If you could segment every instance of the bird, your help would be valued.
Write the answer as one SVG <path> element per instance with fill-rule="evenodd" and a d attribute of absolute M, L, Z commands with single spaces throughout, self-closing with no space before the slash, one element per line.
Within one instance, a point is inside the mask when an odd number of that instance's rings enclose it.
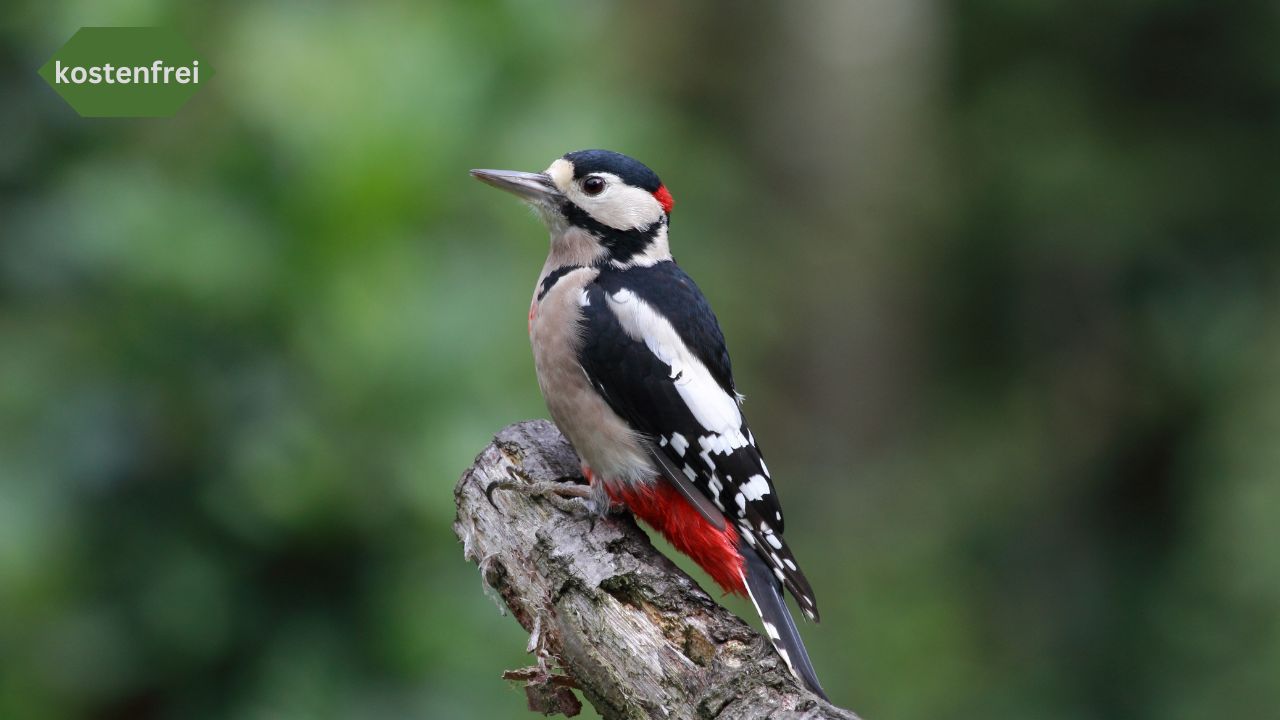
<path fill-rule="evenodd" d="M 674 199 L 653 169 L 626 155 L 606 149 L 572 151 L 554 160 L 544 172 L 478 169 L 470 172 L 479 181 L 517 196 L 533 208 L 550 232 L 550 251 L 535 284 L 527 322 L 538 383 L 552 419 L 580 456 L 590 505 L 600 514 L 623 505 L 704 569 L 727 593 L 750 597 L 772 646 L 798 680 L 814 694 L 827 699 L 782 593 L 789 590 L 806 619 L 820 620 L 813 591 L 783 536 L 784 518 L 771 475 L 745 417 L 722 331 L 708 300 L 671 254 L 668 235 Z"/>

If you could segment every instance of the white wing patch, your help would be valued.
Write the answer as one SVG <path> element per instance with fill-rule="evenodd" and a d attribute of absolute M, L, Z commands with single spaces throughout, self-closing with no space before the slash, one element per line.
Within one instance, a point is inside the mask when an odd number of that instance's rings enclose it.
<path fill-rule="evenodd" d="M 747 443 L 745 436 L 739 430 L 731 434 L 724 434 L 712 433 L 698 438 L 699 445 L 703 451 L 711 453 L 728 454 L 737 448 L 744 447 Z"/>
<path fill-rule="evenodd" d="M 687 439 L 681 434 L 677 432 L 674 432 L 671 437 L 670 444 L 679 456 L 683 457 L 688 449 L 689 444 Z"/>
<path fill-rule="evenodd" d="M 623 289 L 607 297 L 607 304 L 617 317 L 621 326 L 630 337 L 641 342 L 660 360 L 670 367 L 670 376 L 679 395 L 695 418 L 708 434 L 697 439 L 704 452 L 726 453 L 749 444 L 741 429 L 743 421 L 736 399 L 721 388 L 705 365 L 688 349 L 670 322 L 643 300 L 627 289 Z"/>
<path fill-rule="evenodd" d="M 713 501 L 719 509 L 723 512 L 725 507 L 721 498 L 724 488 L 722 483 L 719 477 L 716 473 L 712 473 L 708 481 L 708 488 L 711 492 L 711 496 Z"/>
<path fill-rule="evenodd" d="M 742 486 L 741 490 L 751 501 L 757 501 L 761 499 L 770 492 L 768 481 L 761 475 L 757 474 L 750 477 L 747 483 Z"/>

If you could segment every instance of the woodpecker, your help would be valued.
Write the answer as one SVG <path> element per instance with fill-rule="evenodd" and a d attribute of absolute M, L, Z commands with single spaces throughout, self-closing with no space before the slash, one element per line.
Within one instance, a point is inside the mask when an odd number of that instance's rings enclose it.
<path fill-rule="evenodd" d="M 550 231 L 550 252 L 535 285 L 527 321 L 538 381 L 553 420 L 577 451 L 590 484 L 590 502 L 599 513 L 622 504 L 699 564 L 728 593 L 749 596 L 776 651 L 806 688 L 826 699 L 783 596 L 784 588 L 792 594 L 804 616 L 815 622 L 820 619 L 813 591 L 783 537 L 783 513 L 768 469 L 743 413 L 723 335 L 707 299 L 671 255 L 667 238 L 674 198 L 652 169 L 627 156 L 604 149 L 566 153 L 541 173 L 472 169 L 475 179 L 518 196 L 534 208 Z"/>

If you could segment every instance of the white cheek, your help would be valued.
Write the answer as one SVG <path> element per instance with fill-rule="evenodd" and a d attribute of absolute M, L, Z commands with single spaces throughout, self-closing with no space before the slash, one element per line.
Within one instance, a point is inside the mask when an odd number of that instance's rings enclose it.
<path fill-rule="evenodd" d="M 618 181 L 611 181 L 606 191 L 595 197 L 588 196 L 575 188 L 568 193 L 571 200 L 586 211 L 596 220 L 615 229 L 624 230 L 646 228 L 659 220 L 664 212 L 662 206 L 648 191 L 623 184 Z"/>

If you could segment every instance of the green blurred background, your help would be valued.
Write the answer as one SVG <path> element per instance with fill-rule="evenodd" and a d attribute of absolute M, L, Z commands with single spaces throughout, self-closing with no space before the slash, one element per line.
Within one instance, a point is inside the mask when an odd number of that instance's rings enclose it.
<path fill-rule="evenodd" d="M 676 197 L 672 247 L 719 311 L 751 419 L 781 486 L 792 542 L 818 592 L 824 623 L 804 631 L 832 699 L 872 718 L 1274 718 L 1280 698 L 1280 18 L 1274 2 L 922 0 L 769 3 L 591 2 L 39 2 L 17 0 L 0 12 L 0 718 L 524 718 L 523 693 L 498 674 L 527 663 L 524 632 L 497 611 L 451 533 L 453 482 L 495 432 L 509 422 L 543 415 L 525 335 L 527 301 L 546 249 L 545 231 L 518 203 L 467 178 L 469 167 L 540 169 L 567 150 L 607 146 L 654 166 Z M 218 73 L 173 119 L 81 120 L 35 74 L 80 25 L 173 25 Z"/>

